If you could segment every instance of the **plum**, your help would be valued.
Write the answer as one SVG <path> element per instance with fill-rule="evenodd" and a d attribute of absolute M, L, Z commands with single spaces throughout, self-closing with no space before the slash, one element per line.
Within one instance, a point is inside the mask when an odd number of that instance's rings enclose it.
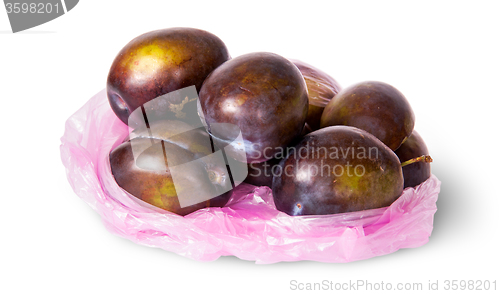
<path fill-rule="evenodd" d="M 199 92 L 203 82 L 210 72 L 230 58 L 228 51 L 224 43 L 216 36 L 208 32 L 192 28 L 168 28 L 149 32 L 135 38 L 122 48 L 112 63 L 107 79 L 107 95 L 111 107 L 119 119 L 128 125 L 128 117 L 133 111 L 147 102 L 162 95 L 194 85 Z M 177 120 L 196 115 L 196 103 L 194 97 L 182 97 L 170 96 L 171 100 L 164 105 L 158 105 L 156 111 L 161 110 L 165 118 Z"/>
<path fill-rule="evenodd" d="M 198 128 L 193 128 L 180 121 L 165 120 L 161 122 L 157 121 L 148 128 L 135 129 L 126 140 L 111 151 L 109 156 L 111 171 L 118 185 L 133 196 L 154 206 L 181 215 L 185 215 L 205 207 L 221 207 L 225 205 L 231 196 L 232 182 L 224 160 L 213 155 L 209 136 L 204 127 Z"/>
<path fill-rule="evenodd" d="M 353 126 L 364 130 L 374 135 L 390 148 L 394 151 L 411 135 L 415 122 L 415 117 L 412 109 L 409 103 L 403 94 L 391 85 L 385 83 L 374 81 L 366 81 L 351 86 L 340 91 L 327 105 L 321 117 L 321 127 L 341 125 Z"/>
<path fill-rule="evenodd" d="M 304 128 L 305 134 L 316 130 L 320 128 L 320 120 L 325 107 L 328 103 L 341 89 L 339 83 L 329 75 L 317 68 L 299 60 L 290 59 L 295 64 L 302 74 L 305 80 L 307 86 L 308 92 L 309 107 L 306 122 L 307 125 Z"/>
<path fill-rule="evenodd" d="M 214 138 L 214 142 L 225 142 L 237 135 L 230 126 L 237 126 L 241 132 L 244 144 L 239 147 L 244 148 L 246 158 L 235 158 L 250 163 L 264 162 L 274 157 L 274 155 L 300 135 L 306 119 L 308 108 L 307 86 L 301 73 L 292 62 L 276 54 L 264 52 L 257 52 L 244 55 L 231 59 L 220 66 L 211 73 L 204 82 L 199 95 L 200 106 L 209 131 Z M 228 155 L 233 155 L 229 150 Z"/>
<path fill-rule="evenodd" d="M 401 162 L 404 162 L 423 155 L 429 155 L 427 147 L 424 141 L 420 135 L 414 129 L 411 135 L 395 152 Z M 411 187 L 415 187 L 423 182 L 428 179 L 431 175 L 431 164 L 428 162 L 417 162 L 407 165 L 402 168 L 404 179 L 404 188 Z"/>
<path fill-rule="evenodd" d="M 279 174 L 275 174 L 272 184 L 273 197 L 277 209 L 290 215 L 323 215 L 357 211 L 378 208 L 388 206 L 392 203 L 403 193 L 403 178 L 401 164 L 395 153 L 373 135 L 363 130 L 349 126 L 330 126 L 313 132 L 307 135 L 295 146 L 289 147 L 288 156 L 281 160 L 279 164 Z"/>

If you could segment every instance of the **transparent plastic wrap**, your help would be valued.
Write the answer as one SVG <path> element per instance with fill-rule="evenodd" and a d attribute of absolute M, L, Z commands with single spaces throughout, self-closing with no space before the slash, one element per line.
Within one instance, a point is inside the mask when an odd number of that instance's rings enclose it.
<path fill-rule="evenodd" d="M 441 182 L 433 175 L 415 189 L 409 187 L 390 207 L 342 214 L 318 216 L 290 216 L 275 209 L 271 190 L 267 187 L 257 187 L 244 183 L 234 189 L 231 198 L 224 208 L 212 207 L 199 210 L 183 217 L 142 203 L 118 186 L 111 172 L 108 153 L 129 135 L 128 127 L 117 118 L 110 107 L 104 90 L 96 95 L 67 120 L 60 150 L 63 163 L 66 169 L 68 179 L 75 193 L 99 213 L 107 229 L 111 232 L 140 244 L 164 249 L 195 260 L 212 261 L 221 256 L 233 255 L 241 259 L 254 261 L 263 264 L 285 261 L 313 260 L 323 262 L 348 262 L 388 254 L 403 248 L 414 248 L 427 243 L 432 231 L 437 199 Z"/>

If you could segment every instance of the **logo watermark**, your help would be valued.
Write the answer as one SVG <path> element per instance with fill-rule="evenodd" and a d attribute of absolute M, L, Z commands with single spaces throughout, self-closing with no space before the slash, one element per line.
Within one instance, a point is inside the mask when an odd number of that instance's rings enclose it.
<path fill-rule="evenodd" d="M 50 21 L 63 15 L 71 10 L 78 4 L 79 0 L 4 0 L 5 7 L 13 33 L 26 30 Z"/>
<path fill-rule="evenodd" d="M 342 290 L 347 291 L 356 291 L 360 290 L 365 291 L 375 291 L 398 290 L 403 290 L 420 291 L 424 289 L 424 283 L 395 283 L 380 281 L 375 282 L 366 280 L 350 280 L 347 282 L 337 282 L 329 280 L 324 280 L 320 282 L 300 282 L 296 280 L 290 280 L 290 290 L 300 290 L 312 291 L 310 290 L 319 291 L 323 290 L 326 291 L 338 291 Z"/>
<path fill-rule="evenodd" d="M 182 101 L 198 102 L 198 96 L 195 86 L 191 86 L 162 95 L 146 103 L 132 112 L 129 117 L 128 126 L 129 124 L 132 151 L 136 165 L 144 169 L 170 173 L 181 208 L 209 200 L 229 191 L 243 182 L 248 173 L 247 164 L 233 160 L 226 154 L 230 152 L 233 155 L 246 161 L 245 150 L 233 146 L 241 146 L 243 142 L 241 131 L 237 126 L 228 124 L 221 124 L 220 129 L 226 130 L 224 142 L 216 144 L 207 129 L 206 124 L 199 116 L 185 116 L 181 109 L 176 109 L 174 119 L 182 118 L 185 123 L 174 126 L 174 121 L 166 121 L 165 110 L 173 110 L 167 105 L 173 105 L 170 101 L 176 101 L 180 97 L 184 97 Z M 217 189 L 210 191 L 200 191 L 196 185 L 185 185 L 185 178 L 200 180 L 205 174 Z M 186 162 L 185 147 L 196 154 L 195 159 Z M 150 138 L 150 140 L 133 140 L 134 137 Z M 152 154 L 161 154 L 164 156 L 149 156 Z M 182 145 L 181 149 L 175 145 Z M 217 126 L 212 124 L 212 128 Z"/>
<path fill-rule="evenodd" d="M 480 291 L 497 291 L 497 281 L 495 280 L 484 279 L 454 280 L 429 280 L 425 282 L 399 282 L 377 281 L 364 280 L 360 279 L 354 280 L 350 280 L 343 282 L 334 281 L 325 279 L 317 282 L 304 282 L 296 280 L 290 280 L 289 285 L 289 290 L 296 291 L 389 291 L 393 290 L 402 291 L 438 291 L 447 290 L 455 291 L 459 290 Z"/>
<path fill-rule="evenodd" d="M 263 154 L 257 151 L 256 158 L 263 156 L 267 161 L 260 163 L 250 163 L 249 167 L 250 171 L 249 176 L 258 177 L 262 175 L 267 176 L 280 176 L 307 175 L 309 177 L 322 176 L 320 177 L 328 176 L 332 174 L 337 177 L 341 177 L 345 175 L 349 177 L 361 177 L 365 175 L 366 171 L 365 165 L 359 163 L 363 160 L 368 160 L 373 161 L 379 159 L 379 149 L 376 147 L 353 146 L 343 147 L 333 146 L 328 148 L 323 146 L 314 146 L 314 142 L 307 142 L 305 145 L 300 147 L 292 146 L 284 148 L 280 147 L 275 149 L 268 147 L 263 149 Z M 269 163 L 270 160 L 287 158 L 290 157 L 296 159 L 283 166 Z M 314 164 L 300 164 L 302 160 L 314 160 Z M 330 163 L 335 161 L 340 162 L 335 164 Z M 353 164 L 354 160 L 357 164 Z"/>

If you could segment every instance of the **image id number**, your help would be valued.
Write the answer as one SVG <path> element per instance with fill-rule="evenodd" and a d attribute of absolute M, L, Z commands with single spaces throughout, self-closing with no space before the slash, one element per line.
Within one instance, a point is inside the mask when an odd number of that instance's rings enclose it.
<path fill-rule="evenodd" d="M 41 14 L 46 13 L 51 14 L 53 11 L 58 14 L 59 12 L 59 3 L 54 4 L 50 3 L 6 3 L 6 9 L 8 14 L 12 13 L 17 14 L 23 13 L 24 14 Z"/>
<path fill-rule="evenodd" d="M 490 282 L 489 280 L 445 280 L 444 283 L 445 283 L 444 290 L 495 290 L 497 289 L 496 280 Z"/>

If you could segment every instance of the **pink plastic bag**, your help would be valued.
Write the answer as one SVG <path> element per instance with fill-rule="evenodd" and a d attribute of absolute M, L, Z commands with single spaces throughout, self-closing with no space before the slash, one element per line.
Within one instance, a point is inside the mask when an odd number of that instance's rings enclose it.
<path fill-rule="evenodd" d="M 244 184 L 237 187 L 228 204 L 222 208 L 208 208 L 199 210 L 184 217 L 143 205 L 117 185 L 111 172 L 108 153 L 128 135 L 128 127 L 116 118 L 109 105 L 104 89 L 93 97 L 79 110 L 68 119 L 60 150 L 63 163 L 66 168 L 68 179 L 75 193 L 100 214 L 107 230 L 140 244 L 164 249 L 199 261 L 211 261 L 221 256 L 232 255 L 245 260 L 253 260 L 261 264 L 285 261 L 311 260 L 325 262 L 347 262 L 365 259 L 394 252 L 401 248 L 414 248 L 427 243 L 433 227 L 433 218 L 441 182 L 433 175 L 415 189 L 405 189 L 401 197 L 389 207 L 350 213 L 321 216 L 290 216 L 275 209 L 270 188 Z"/>

